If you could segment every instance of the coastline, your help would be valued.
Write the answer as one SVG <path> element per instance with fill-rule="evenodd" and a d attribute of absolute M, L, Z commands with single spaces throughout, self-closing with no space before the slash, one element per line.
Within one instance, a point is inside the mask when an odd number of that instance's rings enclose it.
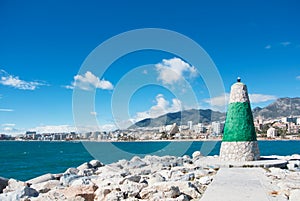
<path fill-rule="evenodd" d="M 197 142 L 216 141 L 222 141 L 222 139 L 220 138 L 214 139 L 216 138 L 213 138 L 209 139 L 172 139 L 154 140 L 133 140 L 129 141 L 125 140 L 83 140 L 85 139 L 77 140 L 34 140 L 0 140 L 0 142 L 10 142 L 8 141 L 17 142 L 76 142 L 109 142 L 113 143 L 118 142 Z M 292 139 L 286 138 L 288 139 L 278 138 L 273 139 L 267 138 L 257 138 L 257 141 L 300 141 L 300 137 Z"/>
<path fill-rule="evenodd" d="M 218 174 L 220 168 L 224 170 L 224 167 L 214 164 L 205 164 L 202 160 L 218 160 L 218 156 L 203 156 L 197 151 L 192 154 L 192 157 L 186 156 L 179 157 L 171 156 L 161 156 L 149 155 L 142 158 L 135 156 L 129 160 L 120 160 L 117 162 L 105 165 L 97 160 L 92 160 L 84 163 L 76 167 L 71 167 L 62 173 L 52 174 L 48 173 L 26 181 L 20 181 L 13 179 L 0 178 L 0 200 L 29 200 L 33 201 L 56 200 L 85 200 L 90 201 L 95 200 L 99 201 L 110 200 L 160 200 L 179 201 L 198 200 L 205 195 L 206 190 L 214 180 Z M 300 155 L 296 154 L 291 156 L 269 156 L 272 158 L 277 158 L 281 160 L 286 160 L 287 164 L 283 169 L 274 167 L 266 168 L 252 168 L 253 172 L 259 171 L 263 173 L 264 180 L 263 189 L 270 200 L 296 201 L 290 198 L 297 197 L 300 190 Z M 248 166 L 241 169 L 251 169 Z M 234 171 L 235 167 L 229 168 Z"/>

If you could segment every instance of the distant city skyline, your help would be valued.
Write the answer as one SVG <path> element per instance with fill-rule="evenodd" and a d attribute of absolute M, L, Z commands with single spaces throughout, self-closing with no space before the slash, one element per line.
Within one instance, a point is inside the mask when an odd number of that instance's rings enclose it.
<path fill-rule="evenodd" d="M 4 0 L 0 4 L 1 31 L 0 39 L 0 133 L 14 134 L 32 130 L 39 132 L 54 132 L 75 131 L 73 119 L 72 102 L 72 95 L 74 87 L 87 92 L 96 90 L 95 108 L 87 112 L 97 118 L 100 130 L 116 129 L 116 122 L 134 122 L 142 119 L 190 108 L 209 108 L 217 110 L 223 107 L 232 85 L 238 76 L 247 84 L 252 106 L 265 106 L 280 97 L 299 97 L 300 83 L 300 24 L 299 1 L 274 1 L 270 2 L 252 1 L 213 1 L 209 2 L 199 1 L 180 2 L 160 1 L 143 2 L 137 1 L 124 2 L 120 1 L 100 2 L 92 1 L 88 3 L 68 1 L 58 2 L 53 1 L 45 2 L 35 1 L 17 2 Z M 81 66 L 89 54 L 99 45 L 110 38 L 127 31 L 144 28 L 159 28 L 174 31 L 184 35 L 196 42 L 204 49 L 216 65 L 225 87 L 224 93 L 211 98 L 206 85 L 197 70 L 201 66 L 193 66 L 180 56 L 161 51 L 148 50 L 133 52 L 115 61 L 100 78 L 94 71 L 79 72 Z M 124 76 L 143 65 L 150 65 L 147 69 L 140 72 L 141 78 L 152 76 L 160 85 L 143 86 L 132 95 L 128 108 L 129 119 L 119 119 L 112 114 L 111 104 L 114 91 Z M 191 86 L 197 99 L 197 105 L 186 105 L 167 88 L 171 89 L 184 96 L 187 88 L 186 82 Z M 126 91 L 132 83 L 128 82 L 128 86 Z"/>

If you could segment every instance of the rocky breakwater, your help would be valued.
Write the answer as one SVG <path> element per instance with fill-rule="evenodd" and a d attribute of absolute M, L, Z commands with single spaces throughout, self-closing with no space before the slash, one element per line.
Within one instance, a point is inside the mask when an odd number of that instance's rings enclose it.
<path fill-rule="evenodd" d="M 202 157 L 200 152 L 194 152 L 192 159 L 188 156 L 179 157 L 169 156 L 157 157 L 159 156 L 145 156 L 144 158 L 134 157 L 129 161 L 123 160 L 107 165 L 102 164 L 100 161 L 94 160 L 83 164 L 76 168 L 69 168 L 64 173 L 58 174 L 46 174 L 25 182 L 15 180 L 15 179 L 3 180 L 4 185 L 3 192 L 0 196 L 0 200 L 22 200 L 26 201 L 63 200 L 85 200 L 89 201 L 94 200 L 102 201 L 117 200 L 174 200 L 178 201 L 199 200 L 207 187 L 212 181 L 217 170 L 212 167 L 202 167 L 198 160 Z"/>
<path fill-rule="evenodd" d="M 265 173 L 268 178 L 268 182 L 264 185 L 268 191 L 270 201 L 300 201 L 300 155 L 296 154 L 295 155 L 289 156 L 274 156 L 272 157 L 288 161 L 287 168 L 283 169 L 273 167 L 271 168 L 267 168 Z"/>

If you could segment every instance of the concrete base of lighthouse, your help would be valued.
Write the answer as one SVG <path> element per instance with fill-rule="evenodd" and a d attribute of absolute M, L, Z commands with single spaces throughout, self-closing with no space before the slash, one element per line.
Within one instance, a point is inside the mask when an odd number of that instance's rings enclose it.
<path fill-rule="evenodd" d="M 260 155 L 257 141 L 248 141 L 244 142 L 222 142 L 220 152 L 220 160 L 225 161 L 253 161 L 258 160 L 260 159 Z"/>

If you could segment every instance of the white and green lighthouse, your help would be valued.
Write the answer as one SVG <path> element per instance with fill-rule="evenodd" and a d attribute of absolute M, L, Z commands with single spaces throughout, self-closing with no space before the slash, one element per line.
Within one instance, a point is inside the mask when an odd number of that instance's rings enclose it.
<path fill-rule="evenodd" d="M 226 118 L 224 129 L 224 133 L 221 146 L 220 153 L 220 159 L 224 161 L 248 161 L 259 160 L 260 156 L 253 119 L 251 108 L 246 85 L 242 83 L 240 78 L 238 78 L 236 83 L 231 86 L 230 98 Z"/>

